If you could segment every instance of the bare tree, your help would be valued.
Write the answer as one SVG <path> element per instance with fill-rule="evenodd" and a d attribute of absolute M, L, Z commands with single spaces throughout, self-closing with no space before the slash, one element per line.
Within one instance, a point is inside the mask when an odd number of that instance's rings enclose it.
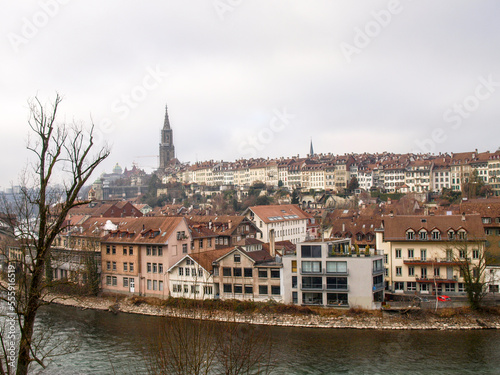
<path fill-rule="evenodd" d="M 201 316 L 194 319 L 184 319 L 180 318 L 166 319 L 162 321 L 157 339 L 151 342 L 147 355 L 148 373 L 152 375 L 167 374 L 181 375 L 185 374 L 202 375 L 212 374 L 239 375 L 259 375 L 270 374 L 274 366 L 272 341 L 268 331 L 262 327 L 226 322 L 203 321 Z"/>
<path fill-rule="evenodd" d="M 466 292 L 469 305 L 472 309 L 480 309 L 482 301 L 487 292 L 485 275 L 489 257 L 489 253 L 484 249 L 484 241 L 467 241 L 455 241 L 450 244 L 453 250 L 453 258 L 458 266 L 460 273 L 460 277 L 463 277 L 465 292 Z"/>
<path fill-rule="evenodd" d="M 16 217 L 16 237 L 18 245 L 17 256 L 21 267 L 15 278 L 15 302 L 11 304 L 15 310 L 20 337 L 17 346 L 17 363 L 13 364 L 11 358 L 4 357 L 1 363 L 0 373 L 12 374 L 15 366 L 17 375 L 26 374 L 34 361 L 44 368 L 46 355 L 50 353 L 50 349 L 46 350 L 37 345 L 34 328 L 37 312 L 44 301 L 51 279 L 44 276 L 49 261 L 54 240 L 63 228 L 66 217 L 70 209 L 89 202 L 78 200 L 78 193 L 97 167 L 110 154 L 107 147 L 102 148 L 92 155 L 94 145 L 93 124 L 88 132 L 82 126 L 75 124 L 60 124 L 56 122 L 56 117 L 62 98 L 57 94 L 52 105 L 44 106 L 37 97 L 29 102 L 30 117 L 28 121 L 31 130 L 27 148 L 34 154 L 35 161 L 27 167 L 21 179 L 21 192 L 14 201 L 6 205 L 5 210 Z M 10 288 L 3 283 L 3 288 L 8 294 Z"/>

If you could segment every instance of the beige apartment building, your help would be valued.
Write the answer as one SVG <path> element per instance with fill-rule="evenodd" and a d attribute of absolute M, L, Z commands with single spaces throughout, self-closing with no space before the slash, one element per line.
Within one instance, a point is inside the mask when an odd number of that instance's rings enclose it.
<path fill-rule="evenodd" d="M 480 215 L 412 216 L 394 216 L 383 217 L 382 228 L 376 231 L 376 248 L 384 254 L 386 288 L 396 293 L 421 294 L 443 293 L 450 294 L 463 294 L 465 290 L 464 281 L 460 271 L 460 264 L 468 260 L 477 265 L 484 252 L 485 237 Z"/>

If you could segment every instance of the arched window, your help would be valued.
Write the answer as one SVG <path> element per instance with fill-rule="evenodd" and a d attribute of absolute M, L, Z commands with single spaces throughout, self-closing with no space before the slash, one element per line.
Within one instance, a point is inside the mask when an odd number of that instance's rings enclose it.
<path fill-rule="evenodd" d="M 415 233 L 412 229 L 408 229 L 406 232 L 406 239 L 409 240 L 414 240 L 415 238 Z"/>

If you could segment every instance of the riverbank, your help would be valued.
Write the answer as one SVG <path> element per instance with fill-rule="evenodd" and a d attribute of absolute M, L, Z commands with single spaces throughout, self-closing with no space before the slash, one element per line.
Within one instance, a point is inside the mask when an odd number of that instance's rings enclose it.
<path fill-rule="evenodd" d="M 290 327 L 296 327 L 348 329 L 405 330 L 461 330 L 500 329 L 500 310 L 494 309 L 489 312 L 475 312 L 466 308 L 440 309 L 436 312 L 427 310 L 414 310 L 405 312 L 373 311 L 354 309 L 343 310 L 337 309 L 311 308 L 312 313 L 281 313 L 243 312 L 200 309 L 190 309 L 164 306 L 160 303 L 155 303 L 155 299 L 136 297 L 108 296 L 102 297 L 80 297 L 57 295 L 48 296 L 53 303 L 77 307 L 83 309 L 90 309 L 108 311 L 115 314 L 124 313 L 184 318 L 263 325 Z"/>

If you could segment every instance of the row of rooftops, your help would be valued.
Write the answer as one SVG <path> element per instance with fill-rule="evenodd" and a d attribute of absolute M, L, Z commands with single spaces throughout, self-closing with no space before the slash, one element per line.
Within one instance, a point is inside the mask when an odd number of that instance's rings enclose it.
<path fill-rule="evenodd" d="M 270 159 L 241 159 L 233 162 L 212 160 L 196 163 L 192 165 L 187 164 L 179 171 L 188 170 L 195 171 L 209 169 L 216 171 L 233 171 L 247 169 L 272 168 L 286 168 L 291 171 L 306 170 L 319 170 L 340 165 L 345 165 L 347 169 L 354 165 L 361 170 L 370 170 L 401 169 L 407 168 L 411 169 L 428 168 L 432 166 L 439 168 L 465 164 L 484 163 L 493 160 L 500 160 L 500 149 L 492 153 L 488 151 L 482 153 L 476 150 L 471 152 L 434 154 L 417 154 L 411 153 L 405 154 L 385 153 L 368 153 L 358 154 L 354 153 L 341 155 L 321 154 L 301 158 L 298 156 L 294 157 Z"/>

